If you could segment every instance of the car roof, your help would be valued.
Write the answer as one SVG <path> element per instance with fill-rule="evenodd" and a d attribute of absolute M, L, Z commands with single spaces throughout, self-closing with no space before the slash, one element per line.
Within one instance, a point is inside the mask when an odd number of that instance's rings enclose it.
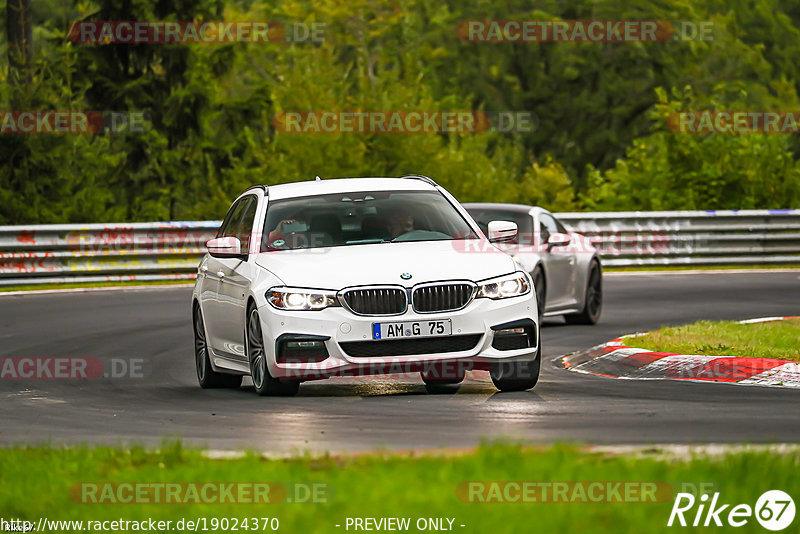
<path fill-rule="evenodd" d="M 463 207 L 468 210 L 474 210 L 485 209 L 503 211 L 515 213 L 527 213 L 532 215 L 543 212 L 546 213 L 550 213 L 543 208 L 536 206 L 506 203 L 462 203 Z"/>
<path fill-rule="evenodd" d="M 377 177 L 367 178 L 342 178 L 305 181 L 272 185 L 268 187 L 268 195 L 271 200 L 277 200 L 308 196 L 354 192 L 381 191 L 437 191 L 431 180 L 420 177 L 389 178 Z"/>

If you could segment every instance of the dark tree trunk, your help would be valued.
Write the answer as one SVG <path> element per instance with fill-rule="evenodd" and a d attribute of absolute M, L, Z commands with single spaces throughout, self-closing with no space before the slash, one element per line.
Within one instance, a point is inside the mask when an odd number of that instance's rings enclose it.
<path fill-rule="evenodd" d="M 9 79 L 10 83 L 29 83 L 31 79 L 31 71 L 33 56 L 32 19 L 31 5 L 33 0 L 7 0 L 6 13 L 6 31 L 8 47 Z"/>

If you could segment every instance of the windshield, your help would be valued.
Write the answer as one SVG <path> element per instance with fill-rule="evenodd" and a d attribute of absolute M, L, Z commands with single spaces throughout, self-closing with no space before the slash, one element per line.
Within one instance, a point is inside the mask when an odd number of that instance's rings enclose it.
<path fill-rule="evenodd" d="M 261 251 L 268 251 L 343 246 L 375 243 L 475 239 L 479 238 L 458 211 L 437 191 L 379 191 L 331 194 L 273 201 L 269 201 L 262 241 Z"/>

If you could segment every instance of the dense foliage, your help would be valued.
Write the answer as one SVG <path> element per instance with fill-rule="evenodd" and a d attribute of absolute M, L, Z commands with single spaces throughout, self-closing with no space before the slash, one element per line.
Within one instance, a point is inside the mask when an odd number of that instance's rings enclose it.
<path fill-rule="evenodd" d="M 797 110 L 800 79 L 800 8 L 778 0 L 539 0 L 228 0 L 178 0 L 164 3 L 139 0 L 33 0 L 35 53 L 31 83 L 10 84 L 7 58 L 0 69 L 0 110 L 106 110 L 146 112 L 150 126 L 140 133 L 0 135 L 0 224 L 220 218 L 233 196 L 252 183 L 277 183 L 315 177 L 397 175 L 411 172 L 432 175 L 463 201 L 521 202 L 561 210 L 784 208 L 800 205 L 800 172 L 797 136 L 785 134 L 679 134 L 666 127 L 669 113 L 686 109 L 733 110 Z M 372 133 L 289 134 L 275 131 L 274 114 L 293 110 L 529 110 L 539 118 L 534 132 L 436 133 L 402 134 Z M 79 20 L 262 20 L 324 25 L 323 40 L 292 43 L 82 45 L 67 39 L 69 24 Z M 493 43 L 460 41 L 456 28 L 464 19 L 609 20 L 629 19 L 711 21 L 713 39 L 646 43 Z"/>

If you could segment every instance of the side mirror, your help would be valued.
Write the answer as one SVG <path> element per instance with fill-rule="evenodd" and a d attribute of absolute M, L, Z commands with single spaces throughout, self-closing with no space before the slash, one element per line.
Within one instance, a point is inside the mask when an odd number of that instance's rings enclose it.
<path fill-rule="evenodd" d="M 220 238 L 215 238 L 206 242 L 206 246 L 210 255 L 219 258 L 239 258 L 243 256 L 241 249 L 241 243 L 239 239 L 235 237 L 224 237 Z"/>
<path fill-rule="evenodd" d="M 571 244 L 571 238 L 569 234 L 561 233 L 553 233 L 548 237 L 547 244 L 553 247 L 564 246 Z"/>
<path fill-rule="evenodd" d="M 518 235 L 518 228 L 516 223 L 508 221 L 491 221 L 488 225 L 487 231 L 489 242 L 501 242 L 513 240 Z"/>

